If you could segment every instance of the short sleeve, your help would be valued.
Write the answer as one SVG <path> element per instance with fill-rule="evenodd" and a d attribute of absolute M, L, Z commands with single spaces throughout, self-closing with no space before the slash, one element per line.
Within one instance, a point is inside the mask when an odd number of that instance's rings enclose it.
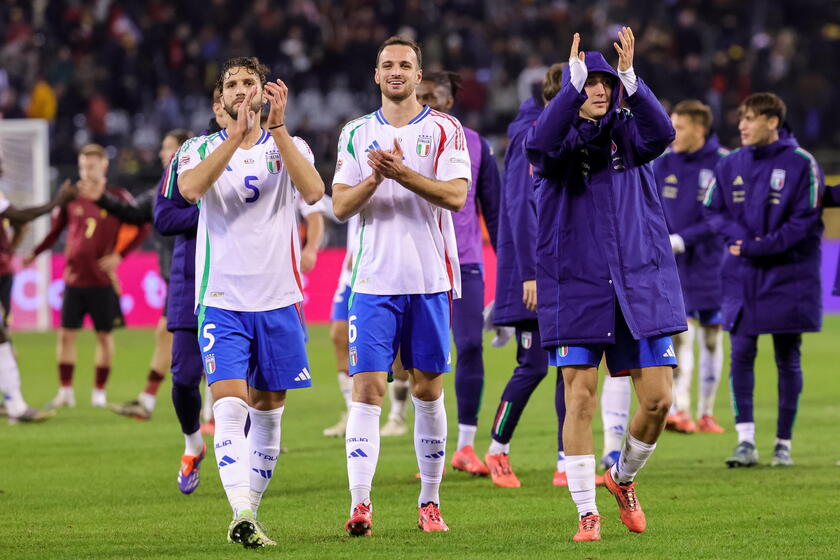
<path fill-rule="evenodd" d="M 345 127 L 340 137 L 337 152 L 337 159 L 333 184 L 342 184 L 350 186 L 355 186 L 363 180 L 361 172 L 361 168 L 358 162 L 355 148 L 353 144 L 354 129 L 349 132 Z"/>
<path fill-rule="evenodd" d="M 460 178 L 466 179 L 471 186 L 473 180 L 472 175 L 470 158 L 463 129 L 458 122 L 454 128 L 449 128 L 441 134 L 442 150 L 437 157 L 435 164 L 435 178 L 440 181 L 447 181 Z M 450 132 L 450 136 L 446 138 L 446 132 Z"/>
<path fill-rule="evenodd" d="M 299 137 L 293 137 L 293 142 L 295 146 L 298 150 L 305 158 L 309 163 L 314 165 L 314 154 L 309 146 L 306 141 Z"/>
<path fill-rule="evenodd" d="M 318 201 L 311 205 L 307 204 L 300 196 L 296 196 L 297 209 L 300 215 L 305 219 L 310 215 L 316 213 L 320 213 L 327 216 L 330 213 L 327 207 L 331 206 L 331 199 L 326 194 Z"/>
<path fill-rule="evenodd" d="M 206 137 L 195 137 L 188 140 L 184 143 L 176 154 L 177 170 L 177 174 L 179 175 L 186 171 L 193 169 L 207 156 L 210 145 Z"/>

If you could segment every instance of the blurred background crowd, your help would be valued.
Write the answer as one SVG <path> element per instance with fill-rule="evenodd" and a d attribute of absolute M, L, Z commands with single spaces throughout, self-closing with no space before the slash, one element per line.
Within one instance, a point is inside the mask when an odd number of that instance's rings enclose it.
<path fill-rule="evenodd" d="M 61 170 L 74 168 L 76 148 L 89 141 L 103 143 L 111 153 L 113 182 L 136 192 L 158 182 L 160 171 L 156 156 L 162 132 L 179 126 L 200 132 L 209 122 L 211 91 L 220 63 L 230 56 L 256 55 L 291 87 L 289 127 L 312 145 L 319 168 L 329 184 L 338 132 L 344 122 L 379 106 L 378 92 L 371 78 L 378 43 L 394 33 L 412 36 L 422 43 L 425 68 L 459 71 L 465 84 L 453 112 L 466 124 L 488 136 L 502 154 L 506 127 L 551 63 L 567 60 L 572 32 L 581 32 L 583 50 L 598 50 L 615 59 L 611 44 L 620 25 L 631 25 L 637 38 L 636 69 L 666 106 L 690 97 L 702 99 L 714 109 L 717 131 L 725 145 L 738 147 L 736 106 L 750 92 L 768 90 L 780 94 L 789 106 L 789 121 L 801 143 L 815 154 L 828 173 L 840 172 L 840 128 L 840 87 L 832 75 L 840 58 L 840 2 L 829 0 L 402 0 L 177 0 L 4 0 L 0 5 L 0 117 L 5 118 L 37 117 L 51 122 L 51 164 Z"/>

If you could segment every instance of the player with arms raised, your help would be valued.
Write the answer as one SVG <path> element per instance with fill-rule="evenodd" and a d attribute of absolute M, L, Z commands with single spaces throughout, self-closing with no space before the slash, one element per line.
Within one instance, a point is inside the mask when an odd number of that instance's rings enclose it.
<path fill-rule="evenodd" d="M 415 409 L 415 447 L 421 478 L 418 525 L 426 532 L 449 530 L 439 512 L 439 487 L 444 467 L 447 427 L 442 390 L 442 373 L 450 371 L 450 297 L 458 295 L 460 284 L 459 266 L 451 212 L 463 208 L 471 178 L 470 161 L 463 130 L 458 120 L 418 103 L 414 90 L 422 78 L 420 49 L 413 41 L 393 36 L 380 46 L 374 76 L 382 94 L 382 108 L 345 125 L 340 136 L 332 199 L 336 216 L 342 220 L 360 214 L 358 252 L 354 258 L 348 324 L 350 374 L 353 378 L 353 401 L 346 428 L 346 448 L 349 484 L 352 497 L 351 516 L 344 527 L 351 536 L 370 535 L 372 524 L 371 487 L 379 453 L 379 419 L 388 376 L 399 348 L 403 364 L 414 379 L 412 390 Z"/>
<path fill-rule="evenodd" d="M 276 466 L 281 437 L 281 421 L 287 389 L 312 386 L 298 305 L 303 299 L 299 270 L 299 240 L 296 229 L 295 188 L 309 205 L 323 197 L 324 185 L 313 165 L 313 157 L 306 143 L 289 135 L 284 122 L 288 91 L 282 81 L 266 83 L 266 68 L 255 58 L 228 59 L 218 77 L 217 88 L 221 88 L 223 104 L 231 119 L 224 131 L 186 143 L 178 155 L 178 187 L 185 200 L 200 203 L 196 257 L 198 324 L 204 365 L 215 399 L 215 452 L 221 479 L 235 517 L 228 530 L 228 539 L 252 548 L 275 544 L 256 520 L 257 508 Z M 271 105 L 265 129 L 260 127 L 258 113 L 266 97 Z M 250 414 L 251 427 L 246 439 L 244 428 Z"/>

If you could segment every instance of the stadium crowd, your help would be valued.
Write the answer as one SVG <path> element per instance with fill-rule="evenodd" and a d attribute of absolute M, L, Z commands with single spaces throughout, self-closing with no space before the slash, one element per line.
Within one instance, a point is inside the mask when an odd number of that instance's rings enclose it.
<path fill-rule="evenodd" d="M 310 142 L 322 176 L 330 175 L 339 125 L 376 105 L 378 93 L 371 85 L 371 61 L 379 43 L 393 33 L 415 37 L 423 46 L 427 70 L 458 70 L 465 81 L 453 112 L 467 125 L 483 132 L 502 154 L 505 128 L 551 63 L 567 58 L 565 41 L 556 40 L 577 30 L 589 37 L 613 37 L 621 23 L 638 30 L 638 68 L 667 107 L 686 97 L 698 97 L 711 106 L 722 144 L 737 145 L 737 104 L 752 91 L 777 91 L 788 104 L 790 121 L 798 137 L 833 173 L 832 161 L 820 155 L 840 129 L 840 116 L 828 109 L 840 101 L 840 91 L 825 72 L 840 55 L 840 5 L 824 0 L 789 2 L 710 0 L 553 2 L 489 0 L 408 0 L 404 2 L 288 0 L 281 9 L 267 0 L 257 0 L 249 10 L 225 0 L 166 2 L 155 0 L 125 2 L 84 0 L 41 2 L 11 0 L 0 5 L 0 117 L 40 117 L 51 121 L 51 161 L 58 166 L 74 165 L 76 149 L 91 140 L 110 147 L 116 158 L 112 171 L 130 191 L 141 190 L 159 179 L 156 154 L 160 134 L 177 126 L 202 131 L 210 117 L 208 101 L 220 60 L 239 55 L 256 55 L 289 85 L 295 110 L 290 128 Z M 606 53 L 609 45 L 603 40 L 591 47 Z"/>

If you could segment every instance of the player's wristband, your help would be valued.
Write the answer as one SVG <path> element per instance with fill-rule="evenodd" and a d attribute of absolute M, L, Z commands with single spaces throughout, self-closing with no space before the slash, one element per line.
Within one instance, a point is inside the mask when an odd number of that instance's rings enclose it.
<path fill-rule="evenodd" d="M 268 130 L 271 130 L 285 126 L 285 123 L 281 123 L 281 124 L 270 127 L 268 127 Z"/>

